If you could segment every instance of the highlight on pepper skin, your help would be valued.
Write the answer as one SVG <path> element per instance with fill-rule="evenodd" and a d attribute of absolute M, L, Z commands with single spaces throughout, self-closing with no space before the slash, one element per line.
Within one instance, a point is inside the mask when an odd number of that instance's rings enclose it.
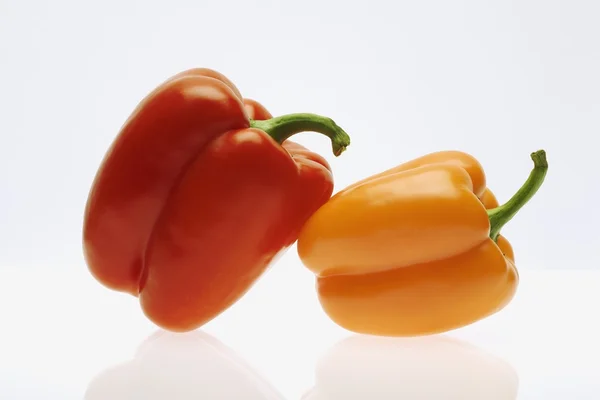
<path fill-rule="evenodd" d="M 314 114 L 291 114 L 274 117 L 259 102 L 244 98 L 230 80 L 215 70 L 197 68 L 182 72 L 166 80 L 143 99 L 128 118 L 101 162 L 88 196 L 83 223 L 83 250 L 90 273 L 107 288 L 137 296 L 145 316 L 161 328 L 172 331 L 187 331 L 196 329 L 220 314 L 243 296 L 275 260 L 293 244 L 305 220 L 331 197 L 333 189 L 332 169 L 323 157 L 288 139 L 296 133 L 310 131 L 321 133 L 330 139 L 334 156 L 339 156 L 350 144 L 350 137 L 332 119 Z"/>
<path fill-rule="evenodd" d="M 351 185 L 337 193 L 308 219 L 299 236 L 297 250 L 302 263 L 316 275 L 316 289 L 323 309 L 333 321 L 345 329 L 359 333 L 388 336 L 416 336 L 441 333 L 471 324 L 503 309 L 513 299 L 519 280 L 513 247 L 499 232 L 535 194 L 543 183 L 548 169 L 545 150 L 531 153 L 534 166 L 525 184 L 505 204 L 500 205 L 486 183 L 485 174 L 479 162 L 469 154 L 453 151 L 432 153 Z"/>

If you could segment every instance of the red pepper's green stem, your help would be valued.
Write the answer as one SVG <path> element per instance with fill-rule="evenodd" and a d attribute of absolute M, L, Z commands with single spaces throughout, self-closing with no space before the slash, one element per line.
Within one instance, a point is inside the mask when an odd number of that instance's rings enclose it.
<path fill-rule="evenodd" d="M 321 133 L 329 137 L 331 140 L 333 152 L 335 156 L 339 156 L 350 144 L 350 138 L 346 132 L 331 119 L 319 115 L 307 113 L 299 113 L 295 114 L 291 114 L 275 117 L 268 120 L 251 120 L 251 127 L 263 130 L 270 136 L 280 144 L 293 135 L 298 133 L 311 131 Z"/>
<path fill-rule="evenodd" d="M 517 213 L 536 193 L 541 186 L 547 173 L 548 167 L 546 156 L 546 152 L 542 149 L 531 154 L 531 158 L 534 164 L 534 167 L 524 185 L 503 205 L 487 211 L 490 222 L 490 238 L 496 241 L 502 227 L 514 217 Z"/>

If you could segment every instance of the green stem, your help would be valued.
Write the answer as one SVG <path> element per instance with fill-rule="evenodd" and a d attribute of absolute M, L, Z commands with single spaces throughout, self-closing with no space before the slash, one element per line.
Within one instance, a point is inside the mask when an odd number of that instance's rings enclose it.
<path fill-rule="evenodd" d="M 319 115 L 307 113 L 299 113 L 295 114 L 291 114 L 275 117 L 268 120 L 251 120 L 251 127 L 259 129 L 264 131 L 280 144 L 293 135 L 298 133 L 311 131 L 321 133 L 329 137 L 331 140 L 333 152 L 335 156 L 339 156 L 350 144 L 350 138 L 346 132 L 331 119 Z"/>
<path fill-rule="evenodd" d="M 487 211 L 490 222 L 490 237 L 496 241 L 502 227 L 514 217 L 517 213 L 536 193 L 541 186 L 545 178 L 548 167 L 546 156 L 546 152 L 542 149 L 531 154 L 531 158 L 534 164 L 534 167 L 524 185 L 503 205 Z"/>

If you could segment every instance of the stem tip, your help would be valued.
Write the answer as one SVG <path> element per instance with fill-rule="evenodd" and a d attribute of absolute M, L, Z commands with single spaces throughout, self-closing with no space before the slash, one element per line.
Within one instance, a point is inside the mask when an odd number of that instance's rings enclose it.
<path fill-rule="evenodd" d="M 548 164 L 545 150 L 542 149 L 535 152 L 531 153 L 531 158 L 534 162 L 534 166 L 538 168 L 548 168 Z"/>

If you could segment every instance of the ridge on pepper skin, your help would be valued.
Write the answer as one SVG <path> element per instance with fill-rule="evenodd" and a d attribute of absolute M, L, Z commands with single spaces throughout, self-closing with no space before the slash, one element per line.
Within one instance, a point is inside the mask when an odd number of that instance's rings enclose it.
<path fill-rule="evenodd" d="M 307 131 L 319 132 L 330 138 L 334 155 L 339 156 L 351 142 L 348 136 L 332 119 L 313 114 L 292 114 L 274 117 L 259 102 L 243 98 L 236 86 L 225 76 L 211 69 L 197 68 L 182 72 L 165 81 L 143 99 L 124 124 L 100 165 L 89 194 L 83 221 L 83 247 L 87 265 L 94 278 L 108 288 L 138 297 L 143 311 L 148 318 L 161 328 L 172 331 L 189 331 L 197 328 L 219 315 L 243 296 L 279 255 L 295 242 L 301 227 L 309 216 L 330 198 L 333 190 L 332 169 L 323 157 L 287 139 L 297 133 Z"/>
<path fill-rule="evenodd" d="M 514 263 L 514 252 L 508 240 L 500 234 L 500 229 L 533 197 L 544 181 L 548 167 L 545 150 L 540 150 L 531 154 L 535 166 L 523 187 L 502 207 L 486 184 L 485 174 L 479 162 L 469 154 L 453 151 L 432 153 L 360 181 L 340 191 L 310 217 L 299 235 L 297 250 L 302 263 L 316 275 L 318 297 L 324 310 L 335 323 L 353 332 L 389 336 L 414 336 L 440 333 L 468 325 L 499 311 L 511 301 L 518 284 L 518 273 Z"/>

